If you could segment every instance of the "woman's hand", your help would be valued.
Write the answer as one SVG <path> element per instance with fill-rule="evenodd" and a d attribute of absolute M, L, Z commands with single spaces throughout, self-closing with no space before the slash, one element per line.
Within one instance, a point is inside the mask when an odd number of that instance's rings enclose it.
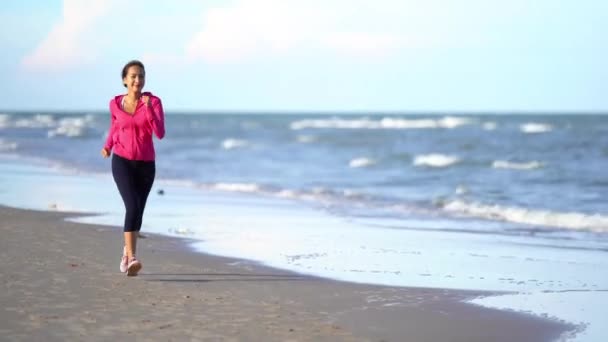
<path fill-rule="evenodd" d="M 108 158 L 110 155 L 110 150 L 109 152 L 106 148 L 102 148 L 101 153 L 101 154 L 103 157 L 104 158 Z"/>

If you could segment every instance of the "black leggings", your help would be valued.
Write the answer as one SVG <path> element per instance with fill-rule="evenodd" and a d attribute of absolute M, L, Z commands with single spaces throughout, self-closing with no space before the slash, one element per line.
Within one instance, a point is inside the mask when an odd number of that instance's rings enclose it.
<path fill-rule="evenodd" d="M 112 164 L 112 169 L 113 177 L 117 186 L 124 203 L 126 211 L 124 225 L 124 232 L 134 232 L 141 230 L 143 215 L 147 199 L 155 178 L 155 161 L 138 161 L 126 159 L 113 153 Z"/>

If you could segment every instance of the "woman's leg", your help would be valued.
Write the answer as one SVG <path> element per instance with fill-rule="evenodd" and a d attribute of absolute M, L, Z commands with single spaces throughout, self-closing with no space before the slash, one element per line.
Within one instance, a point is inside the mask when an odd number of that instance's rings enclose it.
<path fill-rule="evenodd" d="M 140 231 L 143 221 L 143 216 L 149 194 L 153 185 L 155 177 L 155 161 L 149 162 L 138 162 L 137 176 L 135 180 L 139 207 L 139 211 L 135 225 L 135 229 L 138 233 Z"/>
<path fill-rule="evenodd" d="M 124 232 L 124 238 L 126 249 L 127 256 L 129 260 L 135 256 L 136 254 L 137 242 L 138 232 L 136 231 L 131 231 L 129 232 Z"/>
<path fill-rule="evenodd" d="M 114 154 L 112 160 L 112 173 L 125 207 L 124 236 L 127 257 L 132 258 L 136 250 L 136 237 L 132 237 L 137 234 L 136 229 L 138 222 L 138 218 L 140 211 L 140 207 L 135 178 L 136 177 L 134 165 L 132 161 L 123 158 Z"/>

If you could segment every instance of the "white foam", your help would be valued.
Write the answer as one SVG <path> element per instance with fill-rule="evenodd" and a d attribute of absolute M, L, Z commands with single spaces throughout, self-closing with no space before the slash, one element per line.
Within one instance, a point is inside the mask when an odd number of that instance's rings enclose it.
<path fill-rule="evenodd" d="M 335 199 L 336 194 L 332 190 L 322 187 L 315 187 L 309 190 L 278 189 L 274 190 L 268 189 L 261 185 L 254 183 L 210 183 L 202 184 L 197 182 L 171 179 L 159 179 L 158 183 L 164 186 L 175 186 L 213 190 L 217 190 L 225 192 L 244 193 L 252 193 L 279 198 L 300 200 L 308 202 L 321 202 L 321 203 Z M 358 197 L 361 195 L 351 190 L 343 190 L 342 195 L 346 197 Z"/>
<path fill-rule="evenodd" d="M 217 190 L 237 192 L 260 192 L 260 186 L 254 183 L 217 183 L 212 185 L 212 188 Z"/>
<path fill-rule="evenodd" d="M 415 156 L 413 163 L 416 166 L 441 167 L 447 167 L 459 162 L 460 161 L 459 157 L 440 154 L 428 154 L 424 155 Z"/>
<path fill-rule="evenodd" d="M 543 133 L 552 131 L 553 127 L 552 125 L 541 123 L 528 123 L 520 125 L 520 130 L 525 133 Z"/>
<path fill-rule="evenodd" d="M 10 124 L 11 116 L 7 114 L 1 113 L 0 114 L 0 128 L 5 128 L 10 126 Z"/>
<path fill-rule="evenodd" d="M 442 128 L 454 128 L 474 123 L 474 120 L 473 120 L 469 118 L 465 118 L 448 116 L 436 121 L 438 125 L 438 126 Z"/>
<path fill-rule="evenodd" d="M 353 168 L 357 168 L 370 166 L 376 164 L 375 160 L 368 158 L 363 157 L 359 158 L 353 159 L 349 162 L 349 167 Z"/>
<path fill-rule="evenodd" d="M 92 116 L 88 115 L 84 117 L 74 117 L 64 118 L 60 120 L 56 128 L 47 132 L 48 137 L 62 136 L 71 137 L 80 137 L 85 136 L 88 130 L 89 123 L 93 120 Z"/>
<path fill-rule="evenodd" d="M 455 190 L 455 194 L 458 195 L 464 195 L 469 193 L 469 188 L 463 185 L 459 185 Z"/>
<path fill-rule="evenodd" d="M 497 124 L 494 122 L 484 122 L 482 126 L 484 130 L 495 130 L 497 128 Z"/>
<path fill-rule="evenodd" d="M 319 202 L 323 203 L 334 198 L 335 194 L 330 190 L 323 187 L 315 187 L 308 191 L 299 191 L 288 189 L 284 189 L 274 192 L 268 194 L 280 198 L 294 199 L 309 202 Z"/>
<path fill-rule="evenodd" d="M 295 191 L 291 190 L 284 189 L 276 193 L 276 196 L 280 198 L 287 198 L 294 199 L 298 197 L 298 195 Z"/>
<path fill-rule="evenodd" d="M 509 207 L 497 205 L 490 205 L 478 203 L 468 203 L 458 200 L 454 200 L 445 204 L 443 208 L 448 211 L 482 218 L 534 225 L 579 230 L 587 230 L 597 232 L 608 232 L 608 217 L 597 214 L 591 215 L 574 212 L 555 212 L 544 210 L 527 209 L 515 207 Z"/>
<path fill-rule="evenodd" d="M 293 130 L 298 130 L 308 128 L 345 128 L 349 129 L 366 128 L 370 127 L 374 123 L 368 119 L 352 120 L 348 120 L 336 118 L 330 119 L 303 120 L 292 122 L 289 127 Z"/>
<path fill-rule="evenodd" d="M 492 167 L 498 169 L 506 169 L 525 170 L 529 170 L 538 169 L 544 167 L 543 163 L 536 161 L 527 162 L 523 163 L 509 162 L 510 161 L 497 160 L 492 163 Z"/>
<path fill-rule="evenodd" d="M 289 127 L 293 130 L 299 130 L 309 128 L 323 128 L 346 129 L 422 129 L 443 128 L 450 129 L 465 125 L 474 123 L 474 120 L 468 118 L 454 117 L 448 116 L 438 119 L 403 119 L 387 117 L 377 120 L 372 120 L 368 118 L 354 119 L 344 119 L 338 118 L 301 120 L 292 122 Z"/>
<path fill-rule="evenodd" d="M 230 139 L 225 139 L 222 143 L 223 148 L 228 150 L 247 146 L 248 142 L 245 140 L 229 138 Z"/>
<path fill-rule="evenodd" d="M 15 121 L 14 126 L 21 128 L 35 128 L 52 127 L 56 125 L 56 121 L 52 115 L 44 114 L 38 114 L 31 118 L 22 118 Z"/>
<path fill-rule="evenodd" d="M 38 114 L 31 117 L 23 117 L 15 116 L 13 122 L 11 116 L 4 114 L 0 114 L 0 128 L 12 127 L 21 128 L 47 128 L 51 129 L 47 133 L 48 137 L 62 136 L 71 137 L 81 137 L 86 135 L 94 120 L 94 116 L 90 114 L 80 117 L 66 117 L 59 120 L 56 120 L 54 116 L 49 114 Z"/>
<path fill-rule="evenodd" d="M 348 189 L 344 189 L 346 190 L 343 190 L 343 194 L 345 197 L 349 197 L 353 198 L 360 197 L 362 194 L 356 191 Z"/>

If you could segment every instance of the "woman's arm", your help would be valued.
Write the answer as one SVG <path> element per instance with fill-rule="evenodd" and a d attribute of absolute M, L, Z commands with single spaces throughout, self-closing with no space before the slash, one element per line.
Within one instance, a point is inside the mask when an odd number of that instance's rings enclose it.
<path fill-rule="evenodd" d="M 112 149 L 114 144 L 114 136 L 116 129 L 115 120 L 115 116 L 112 110 L 111 105 L 110 107 L 110 118 L 111 118 L 110 122 L 110 126 L 108 132 L 108 133 L 104 147 L 110 153 Z"/>
<path fill-rule="evenodd" d="M 149 122 L 151 126 L 153 131 L 158 138 L 162 140 L 165 135 L 164 112 L 161 100 L 157 97 L 150 96 L 146 105 L 146 115 Z"/>

